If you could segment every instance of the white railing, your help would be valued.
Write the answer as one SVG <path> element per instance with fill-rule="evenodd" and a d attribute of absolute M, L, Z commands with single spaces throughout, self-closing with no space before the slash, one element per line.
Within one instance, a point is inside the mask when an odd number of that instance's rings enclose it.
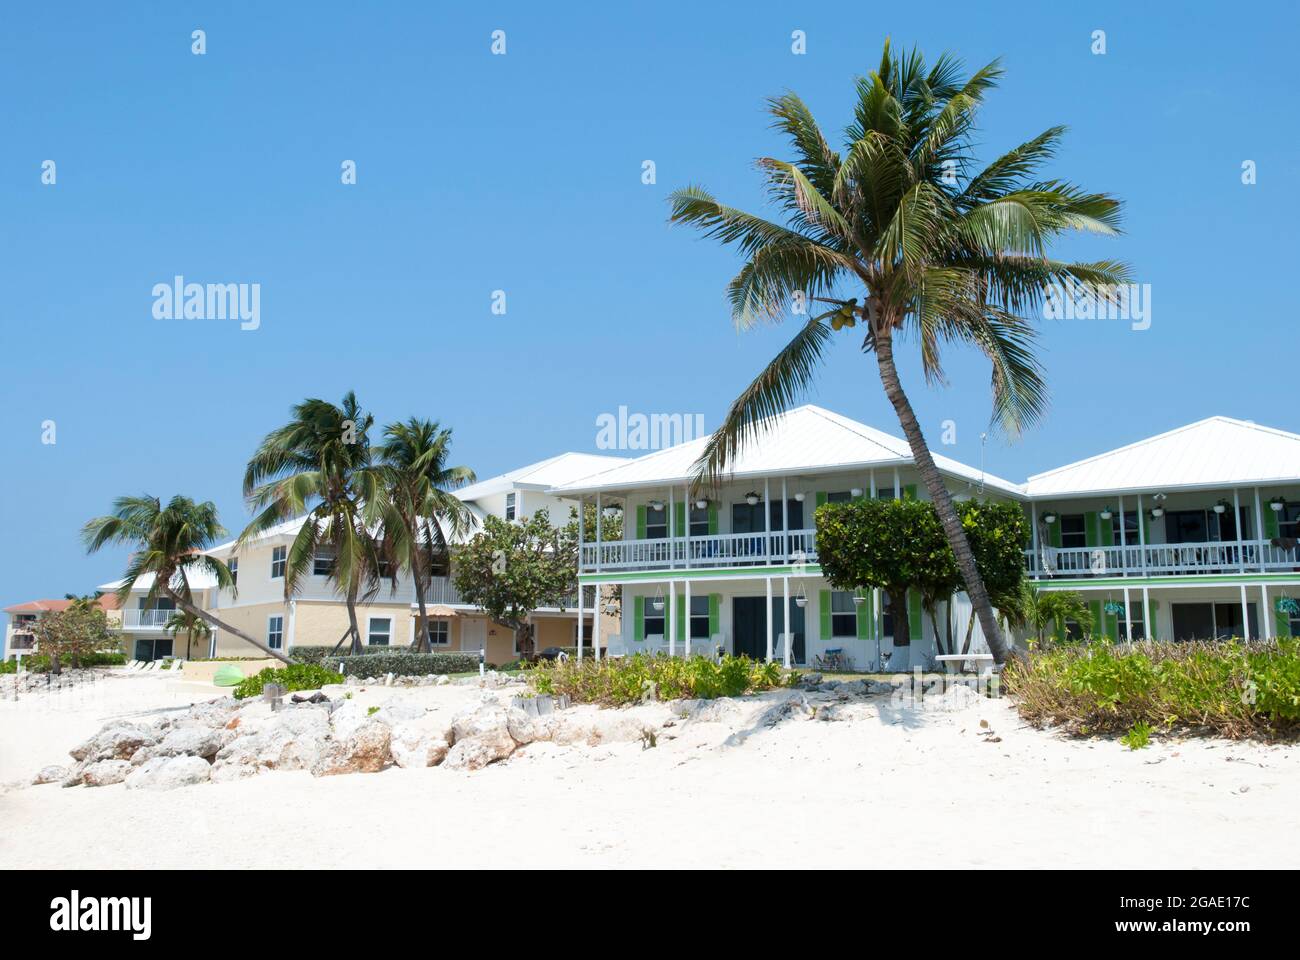
<path fill-rule="evenodd" d="M 1131 574 L 1167 575 L 1300 570 L 1300 546 L 1284 547 L 1268 541 L 1236 541 L 1067 548 L 1041 547 L 1037 556 L 1030 550 L 1025 551 L 1027 571 L 1034 578 L 1108 576 Z"/>
<path fill-rule="evenodd" d="M 748 533 L 717 534 L 683 537 L 583 543 L 580 563 L 582 572 L 704 568 L 758 565 L 778 565 L 816 562 L 815 529 Z"/>
<path fill-rule="evenodd" d="M 171 609 L 128 609 L 123 610 L 122 624 L 124 628 L 163 628 L 178 611 Z"/>

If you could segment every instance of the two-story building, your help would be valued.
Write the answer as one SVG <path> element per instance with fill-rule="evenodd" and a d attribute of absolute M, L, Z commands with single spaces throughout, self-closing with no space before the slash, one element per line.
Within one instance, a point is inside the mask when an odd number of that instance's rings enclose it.
<path fill-rule="evenodd" d="M 4 608 L 7 618 L 2 659 L 7 660 L 30 656 L 38 652 L 39 645 L 32 627 L 43 617 L 67 609 L 73 601 L 66 599 L 47 599 L 23 602 Z M 98 598 L 97 603 L 105 612 L 111 627 L 116 627 L 120 622 L 121 614 L 115 597 L 107 595 Z"/>

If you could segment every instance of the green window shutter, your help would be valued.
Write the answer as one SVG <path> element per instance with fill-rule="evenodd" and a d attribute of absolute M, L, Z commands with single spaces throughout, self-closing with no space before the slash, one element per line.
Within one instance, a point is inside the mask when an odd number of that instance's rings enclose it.
<path fill-rule="evenodd" d="M 718 512 L 717 505 L 711 502 L 708 507 L 708 530 L 710 534 L 718 534 Z"/>
<path fill-rule="evenodd" d="M 1099 543 L 1103 546 L 1111 546 L 1115 545 L 1113 520 L 1108 520 L 1098 516 L 1099 532 Z"/>
<path fill-rule="evenodd" d="M 910 484 L 903 487 L 903 499 L 910 500 L 917 500 L 917 484 Z"/>
<path fill-rule="evenodd" d="M 857 635 L 859 639 L 867 639 L 870 635 L 871 626 L 873 621 L 873 615 L 870 591 L 859 591 L 857 595 L 864 598 L 862 603 L 857 604 Z"/>
<path fill-rule="evenodd" d="M 684 594 L 679 593 L 677 597 L 677 616 L 676 631 L 678 641 L 685 641 L 686 632 L 685 628 L 689 616 L 689 612 L 686 608 L 686 603 Z"/>
<path fill-rule="evenodd" d="M 1275 622 L 1275 628 L 1274 632 L 1277 638 L 1287 638 L 1291 636 L 1290 621 L 1289 616 L 1286 612 L 1277 610 L 1275 606 L 1274 612 Z"/>
<path fill-rule="evenodd" d="M 1155 626 L 1158 620 L 1158 601 L 1152 599 L 1149 603 L 1151 623 L 1144 624 L 1144 628 L 1148 639 L 1156 639 Z"/>
<path fill-rule="evenodd" d="M 718 634 L 720 631 L 720 594 L 709 594 L 709 628 L 711 636 Z"/>
<path fill-rule="evenodd" d="M 634 597 L 634 635 L 633 639 L 637 641 L 644 641 L 645 637 L 644 610 L 645 597 L 641 596 Z"/>
<path fill-rule="evenodd" d="M 641 540 L 646 539 L 647 513 L 645 505 L 638 505 L 636 515 L 636 539 Z"/>
<path fill-rule="evenodd" d="M 912 641 L 919 641 L 923 639 L 924 624 L 922 598 L 919 591 L 908 591 L 907 595 L 909 627 L 909 636 Z"/>
<path fill-rule="evenodd" d="M 1142 542 L 1147 545 L 1151 544 L 1148 521 L 1148 517 L 1145 511 L 1142 511 L 1139 517 L 1139 522 L 1141 525 L 1141 530 Z"/>
<path fill-rule="evenodd" d="M 830 639 L 832 635 L 831 606 L 831 591 L 822 589 L 819 593 L 819 605 L 820 633 L 821 639 Z"/>
<path fill-rule="evenodd" d="M 1264 518 L 1264 539 L 1270 539 L 1278 537 L 1279 531 L 1278 513 L 1273 511 L 1271 507 L 1266 505 L 1263 510 Z"/>
<path fill-rule="evenodd" d="M 1093 621 L 1092 633 L 1094 637 L 1100 635 L 1104 630 L 1104 609 L 1100 601 L 1095 600 L 1088 602 L 1088 607 L 1090 611 Z"/>
<path fill-rule="evenodd" d="M 1097 546 L 1099 542 L 1097 533 L 1098 519 L 1098 514 L 1095 512 L 1085 512 L 1085 545 L 1089 547 Z M 1060 521 L 1058 517 L 1058 526 Z"/>
<path fill-rule="evenodd" d="M 828 502 L 828 496 L 827 492 L 815 492 L 815 503 L 816 507 L 820 507 Z"/>
<path fill-rule="evenodd" d="M 1103 615 L 1105 618 L 1105 630 L 1106 634 L 1113 643 L 1118 643 L 1120 638 L 1120 630 L 1122 615 L 1121 613 L 1110 615 L 1105 614 L 1103 603 Z"/>
<path fill-rule="evenodd" d="M 1050 545 L 1054 547 L 1060 548 L 1062 544 L 1061 525 L 1061 517 L 1058 512 L 1056 522 L 1048 526 L 1048 536 Z"/>
<path fill-rule="evenodd" d="M 683 502 L 677 502 L 675 506 L 675 536 L 685 536 L 687 532 L 686 509 L 686 504 Z"/>

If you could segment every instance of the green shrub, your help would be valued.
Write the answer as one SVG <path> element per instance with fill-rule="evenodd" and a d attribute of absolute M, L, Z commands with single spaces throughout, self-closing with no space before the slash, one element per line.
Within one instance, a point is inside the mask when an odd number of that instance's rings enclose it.
<path fill-rule="evenodd" d="M 296 645 L 289 651 L 290 657 L 297 662 L 308 663 L 319 663 L 330 657 L 345 657 L 352 656 L 347 645 L 340 647 L 336 651 L 334 646 Z M 409 651 L 409 647 L 402 645 L 368 645 L 363 648 L 363 655 L 395 655 Z"/>
<path fill-rule="evenodd" d="M 540 662 L 529 670 L 529 681 L 538 694 L 567 695 L 573 702 L 624 705 L 650 698 L 664 700 L 687 698 L 704 699 L 740 695 L 781 686 L 785 681 L 785 673 L 778 664 L 752 661 L 746 657 L 725 656 L 720 662 L 701 656 L 688 658 L 637 654 L 630 657 L 597 661 L 588 659 L 554 663 Z"/>
<path fill-rule="evenodd" d="M 419 654 L 407 652 L 394 652 L 393 648 L 389 648 L 387 653 L 369 653 L 357 656 L 329 657 L 321 661 L 322 665 L 349 675 L 367 679 L 384 676 L 389 673 L 399 676 L 422 676 L 432 674 L 470 673 L 478 670 L 478 655 L 455 653 L 437 653 Z"/>
<path fill-rule="evenodd" d="M 255 675 L 245 679 L 233 688 L 233 696 L 238 699 L 260 696 L 267 683 L 281 684 L 287 692 L 318 689 L 324 685 L 341 683 L 343 679 L 342 675 L 317 664 L 293 664 L 283 668 L 265 668 Z"/>
<path fill-rule="evenodd" d="M 1107 643 L 1071 644 L 1031 654 L 1027 660 L 1011 661 L 1002 675 L 1006 691 L 1015 697 L 1020 715 L 1034 726 L 1058 725 L 1075 734 L 1126 734 L 1147 723 L 1153 731 L 1180 729 L 1232 737 L 1278 738 L 1300 734 L 1300 640 L 1284 639 L 1265 642 L 1147 642 L 1124 646 Z"/>
<path fill-rule="evenodd" d="M 81 655 L 79 662 L 81 667 L 120 666 L 126 663 L 124 654 L 111 652 L 95 652 Z M 50 657 L 38 654 L 24 657 L 22 661 L 24 669 L 29 672 L 40 673 L 49 672 L 51 668 Z M 0 674 L 12 674 L 17 672 L 17 660 L 6 660 L 0 667 Z M 61 660 L 61 669 L 73 669 L 69 658 L 65 656 Z"/>

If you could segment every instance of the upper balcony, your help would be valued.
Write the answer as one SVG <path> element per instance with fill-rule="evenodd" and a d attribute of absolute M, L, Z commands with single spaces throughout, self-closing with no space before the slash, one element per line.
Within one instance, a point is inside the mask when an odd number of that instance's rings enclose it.
<path fill-rule="evenodd" d="M 816 563 L 815 529 L 801 529 L 785 532 L 708 534 L 704 535 L 633 540 L 610 541 L 582 544 L 580 568 L 582 573 L 676 569 L 696 569 L 740 566 L 804 564 Z"/>
<path fill-rule="evenodd" d="M 1025 551 L 1027 571 L 1035 579 L 1104 577 L 1109 576 L 1164 576 L 1275 572 L 1300 572 L 1300 545 L 1288 541 L 1244 540 L 1240 541 L 1083 547 L 1041 547 L 1037 554 L 1032 550 Z"/>

